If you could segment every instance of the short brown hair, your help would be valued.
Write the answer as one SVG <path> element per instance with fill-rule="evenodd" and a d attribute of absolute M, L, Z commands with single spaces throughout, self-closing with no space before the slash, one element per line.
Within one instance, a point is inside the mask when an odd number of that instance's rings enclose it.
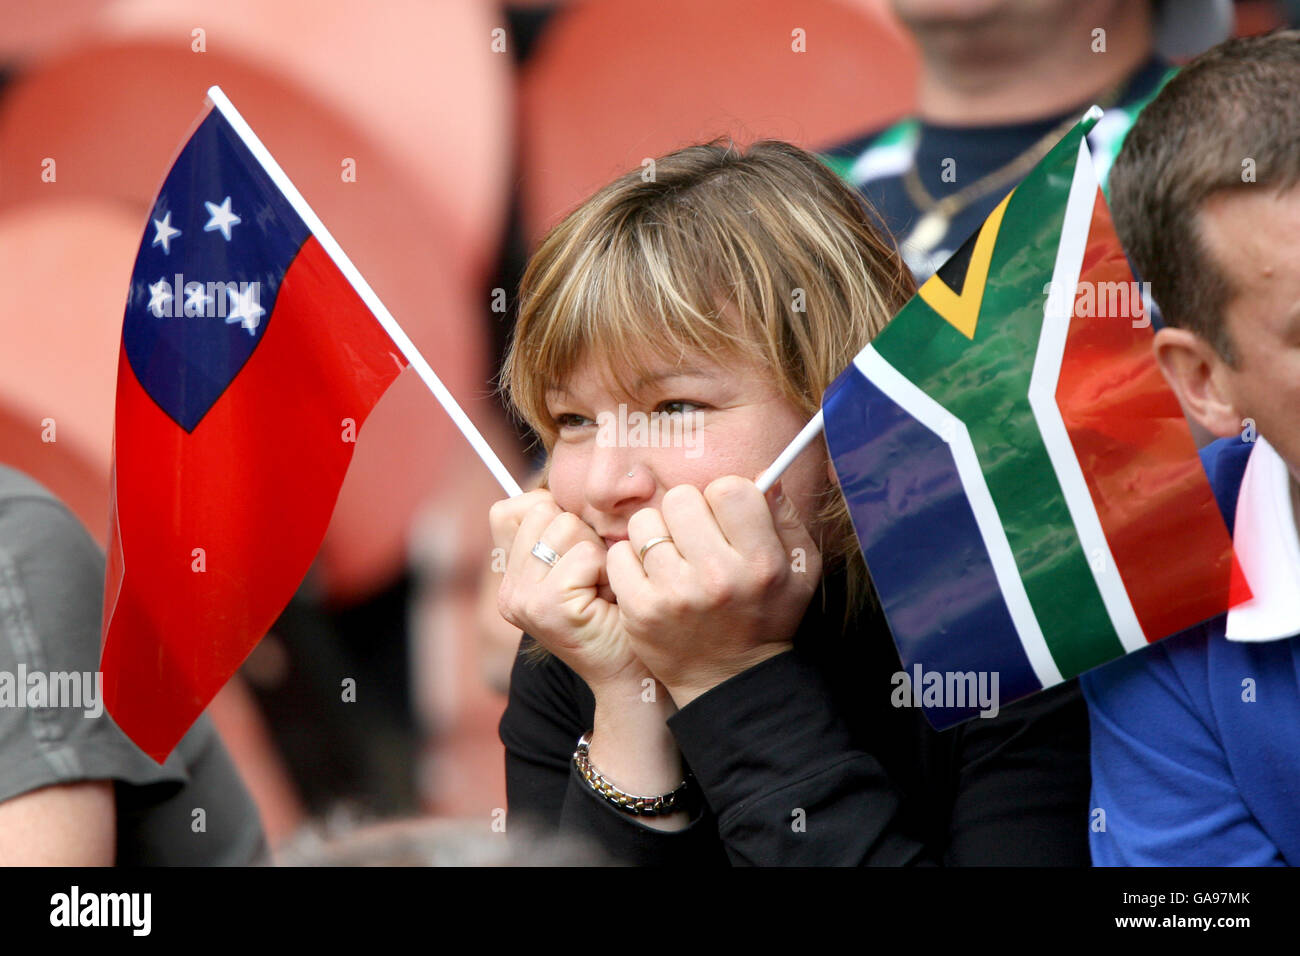
<path fill-rule="evenodd" d="M 547 234 L 532 257 L 521 281 L 518 318 L 501 377 L 513 409 L 540 437 L 549 455 L 558 435 L 545 403 L 547 391 L 566 378 L 585 356 L 615 357 L 637 376 L 646 358 L 699 350 L 718 360 L 741 354 L 765 364 L 781 393 L 811 418 L 819 406 L 823 391 L 915 292 L 914 280 L 892 242 L 875 229 L 867 203 L 814 155 L 784 141 L 763 140 L 743 149 L 723 139 L 678 150 L 624 175 L 590 197 Z M 821 544 L 826 570 L 848 560 L 851 607 L 869 593 L 866 575 L 844 499 L 832 488 L 817 516 L 829 534 Z"/>
<path fill-rule="evenodd" d="M 1138 116 L 1110 173 L 1110 201 L 1118 233 L 1141 278 L 1149 282 L 1166 324 L 1191 330 L 1207 340 L 1228 363 L 1236 361 L 1223 312 L 1236 293 L 1229 278 L 1208 252 L 1199 231 L 1199 216 L 1206 202 L 1215 194 L 1249 188 L 1284 191 L 1300 183 L 1300 31 L 1292 30 L 1254 37 L 1232 39 L 1202 54 L 1182 69 Z"/>

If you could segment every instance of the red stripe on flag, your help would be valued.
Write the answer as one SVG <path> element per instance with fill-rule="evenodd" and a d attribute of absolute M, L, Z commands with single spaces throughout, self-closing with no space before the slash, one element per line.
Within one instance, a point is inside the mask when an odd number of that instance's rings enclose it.
<path fill-rule="evenodd" d="M 1056 399 L 1114 559 L 1147 640 L 1155 641 L 1224 612 L 1230 605 L 1230 578 L 1234 562 L 1231 543 L 1181 408 L 1154 360 L 1151 329 L 1132 324 L 1143 317 L 1141 297 L 1118 240 L 1103 196 L 1098 192 L 1063 360 Z"/>
<path fill-rule="evenodd" d="M 160 763 L 275 621 L 303 579 L 324 535 L 355 445 L 345 439 L 344 419 L 353 419 L 357 431 L 406 361 L 313 236 L 290 265 L 260 344 L 226 391 L 188 435 L 142 389 L 124 353 L 120 352 L 115 427 L 114 527 L 110 531 L 103 659 L 106 707 L 123 730 Z M 170 321 L 223 321 L 219 318 L 178 318 Z"/>

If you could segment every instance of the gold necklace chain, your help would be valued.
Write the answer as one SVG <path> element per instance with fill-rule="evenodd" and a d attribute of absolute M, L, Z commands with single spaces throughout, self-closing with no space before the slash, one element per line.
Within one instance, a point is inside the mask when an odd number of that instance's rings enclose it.
<path fill-rule="evenodd" d="M 903 174 L 903 184 L 909 198 L 923 214 L 903 243 L 918 252 L 928 253 L 946 234 L 953 218 L 961 211 L 978 199 L 1021 178 L 1040 161 L 1077 121 L 1077 116 L 1071 115 L 1010 161 L 956 192 L 936 201 L 924 187 L 914 161 Z M 1128 78 L 1106 91 L 1097 104 L 1104 109 L 1114 106 Z"/>
<path fill-rule="evenodd" d="M 950 217 L 977 199 L 1027 173 L 1076 122 L 1073 117 L 1066 122 L 1050 131 L 1027 150 L 1019 154 L 1010 162 L 981 177 L 973 183 L 956 192 L 937 200 L 933 198 L 925 188 L 914 164 L 905 171 L 904 180 L 909 197 L 922 211 L 941 210 Z"/>

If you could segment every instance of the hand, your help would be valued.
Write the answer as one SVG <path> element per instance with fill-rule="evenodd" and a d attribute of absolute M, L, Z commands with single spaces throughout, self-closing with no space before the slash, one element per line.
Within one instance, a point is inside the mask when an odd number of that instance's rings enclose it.
<path fill-rule="evenodd" d="M 602 685 L 638 684 L 648 674 L 633 653 L 620 626 L 618 609 L 606 575 L 607 551 L 602 537 L 575 515 L 561 510 L 548 490 L 543 489 L 494 503 L 489 514 L 494 543 L 508 554 L 506 570 L 498 592 L 498 608 L 503 618 L 527 632 L 582 677 L 593 690 Z M 562 556 L 552 568 L 530 552 L 539 539 Z"/>
<path fill-rule="evenodd" d="M 788 499 L 780 496 L 779 482 L 765 498 L 752 481 L 736 475 L 713 480 L 703 492 L 687 484 L 666 491 L 661 511 L 649 507 L 634 514 L 628 523 L 629 539 L 609 548 L 608 572 L 630 648 L 682 707 L 710 688 L 792 646 L 791 640 L 821 577 L 821 554 Z M 639 561 L 639 548 L 652 538 L 670 534 L 673 540 L 651 547 Z M 799 547 L 806 559 L 796 571 L 792 555 Z"/>

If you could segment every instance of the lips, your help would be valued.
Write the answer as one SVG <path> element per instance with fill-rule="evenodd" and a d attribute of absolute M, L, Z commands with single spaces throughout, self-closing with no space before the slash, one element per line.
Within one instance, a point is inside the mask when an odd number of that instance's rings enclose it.
<path fill-rule="evenodd" d="M 603 539 L 606 545 L 607 549 L 611 547 L 619 541 L 627 540 L 627 535 L 614 537 L 608 536 L 603 536 Z"/>

